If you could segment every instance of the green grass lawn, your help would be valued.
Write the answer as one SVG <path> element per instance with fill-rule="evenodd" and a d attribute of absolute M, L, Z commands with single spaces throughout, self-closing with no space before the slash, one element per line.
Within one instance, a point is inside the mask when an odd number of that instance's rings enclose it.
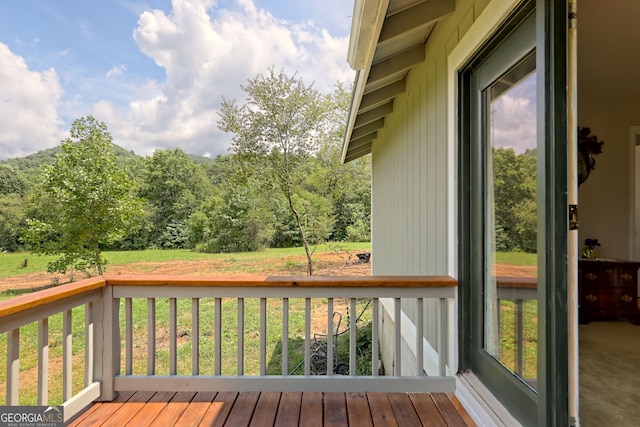
<path fill-rule="evenodd" d="M 202 260 L 219 260 L 238 261 L 280 260 L 290 256 L 304 256 L 304 248 L 286 248 L 266 249 L 256 252 L 213 254 L 200 253 L 190 250 L 165 250 L 153 249 L 138 251 L 109 251 L 102 253 L 108 262 L 105 270 L 108 275 L 109 265 L 125 265 L 137 263 Z M 34 273 L 47 272 L 47 263 L 55 260 L 55 256 L 36 255 L 29 253 L 0 253 L 0 278 L 7 277 L 14 277 Z M 327 243 L 318 246 L 314 253 L 336 252 L 357 250 L 370 251 L 371 246 L 369 242 L 357 243 L 342 242 L 338 243 Z"/>
<path fill-rule="evenodd" d="M 529 265 L 534 266 L 537 264 L 537 254 L 533 253 L 515 252 L 498 252 L 495 254 L 496 258 L 496 262 L 501 263 L 520 266 L 525 266 Z"/>

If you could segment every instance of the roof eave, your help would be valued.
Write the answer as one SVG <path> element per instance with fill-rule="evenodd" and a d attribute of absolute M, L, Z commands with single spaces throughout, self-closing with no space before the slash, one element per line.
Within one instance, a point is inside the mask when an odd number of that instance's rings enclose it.
<path fill-rule="evenodd" d="M 351 153 L 352 134 L 358 127 L 367 124 L 357 116 L 369 115 L 368 111 L 386 103 L 393 103 L 393 98 L 405 89 L 404 80 L 413 67 L 424 61 L 425 53 L 425 46 L 436 23 L 455 11 L 455 0 L 398 0 L 394 3 L 389 0 L 356 0 L 354 6 L 354 14 L 351 31 L 348 56 L 348 62 L 356 72 L 356 76 L 343 145 L 341 160 L 344 163 L 371 152 L 358 147 L 357 154 Z M 390 2 L 394 4 L 393 10 L 390 10 Z"/>
<path fill-rule="evenodd" d="M 353 17 L 347 61 L 356 72 L 356 78 L 343 146 L 341 161 L 344 163 L 349 145 L 349 141 L 365 89 L 378 41 L 384 21 L 384 17 L 388 8 L 389 0 L 355 0 Z"/>

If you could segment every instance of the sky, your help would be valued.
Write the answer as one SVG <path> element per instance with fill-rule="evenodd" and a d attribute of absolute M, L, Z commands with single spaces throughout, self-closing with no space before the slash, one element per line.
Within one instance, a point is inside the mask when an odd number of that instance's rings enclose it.
<path fill-rule="evenodd" d="M 241 85 L 271 67 L 299 77 L 322 92 L 331 92 L 338 81 L 351 85 L 355 76 L 346 61 L 354 0 L 54 0 L 0 1 L 0 160 L 24 156 L 56 145 L 69 136 L 70 123 L 89 114 L 106 123 L 115 143 L 140 155 L 149 156 L 157 149 L 179 148 L 189 153 L 210 156 L 227 153 L 232 136 L 217 129 L 218 113 L 222 98 L 245 103 Z"/>

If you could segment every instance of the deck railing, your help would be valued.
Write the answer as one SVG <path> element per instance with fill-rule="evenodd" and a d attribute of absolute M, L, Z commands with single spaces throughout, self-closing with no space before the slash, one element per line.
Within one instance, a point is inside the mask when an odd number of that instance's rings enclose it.
<path fill-rule="evenodd" d="M 512 341 L 514 350 L 514 365 L 509 367 L 519 376 L 524 378 L 533 385 L 536 381 L 535 376 L 531 379 L 531 372 L 525 372 L 525 346 L 527 341 L 533 338 L 526 336 L 525 332 L 526 314 L 525 305 L 527 301 L 538 301 L 537 288 L 537 277 L 519 277 L 501 276 L 497 278 L 497 293 L 498 305 L 504 301 L 508 301 L 514 304 L 515 311 L 514 321 L 504 329 L 507 329 L 510 325 L 512 330 L 503 334 Z M 532 307 L 529 307 L 529 311 L 536 312 L 529 315 L 537 318 L 537 304 Z M 500 310 L 499 313 L 499 329 L 502 330 L 500 325 L 504 321 L 500 317 Z M 534 359 L 528 363 L 536 367 L 537 361 Z"/>
<path fill-rule="evenodd" d="M 121 391 L 360 391 L 452 392 L 455 386 L 451 363 L 453 339 L 448 332 L 456 291 L 456 280 L 447 276 L 408 277 L 192 277 L 106 276 L 64 285 L 0 302 L 0 333 L 6 333 L 7 345 L 6 405 L 19 405 L 20 349 L 24 342 L 20 330 L 27 325 L 37 322 L 38 405 L 48 405 L 49 318 L 62 313 L 62 398 L 67 420 L 95 400 L 111 400 Z M 379 373 L 380 311 L 382 298 L 394 307 L 395 319 L 401 319 L 402 299 L 418 299 L 414 348 L 424 348 L 424 307 L 435 305 L 422 303 L 430 298 L 437 301 L 437 340 L 429 345 L 436 350 L 437 375 L 425 375 L 423 352 L 415 355 L 417 375 L 402 375 L 402 320 L 394 322 L 393 366 L 385 366 L 387 376 Z M 361 375 L 356 347 L 361 338 L 357 334 L 359 305 L 364 299 L 371 306 L 371 347 L 370 372 Z M 73 377 L 78 375 L 73 350 L 72 312 L 78 307 L 84 307 L 84 346 L 82 372 L 85 384 L 74 394 Z M 348 340 L 348 359 L 336 370 L 337 339 Z M 340 331 L 333 304 L 345 300 L 348 309 L 346 324 Z M 302 315 L 304 326 L 303 337 L 293 337 L 289 326 L 292 316 Z M 317 309 L 323 307 L 323 334 L 314 334 L 311 322 L 317 322 Z M 275 357 L 272 346 L 275 314 L 280 357 Z M 326 367 L 319 373 L 315 362 L 320 346 Z M 305 353 L 296 367 L 290 365 L 290 353 Z M 257 358 L 255 372 L 244 368 L 248 358 Z M 229 344 L 225 337 L 233 337 L 232 361 L 228 363 Z M 158 316 L 158 307 L 166 305 L 168 315 Z M 232 306 L 235 316 L 222 316 Z M 256 353 L 246 354 L 250 345 L 258 349 Z M 273 372 L 273 363 L 280 364 L 277 374 Z M 158 363 L 159 354 L 168 358 Z M 292 339 L 301 348 L 293 348 Z M 178 331 L 184 324 L 187 331 Z"/>

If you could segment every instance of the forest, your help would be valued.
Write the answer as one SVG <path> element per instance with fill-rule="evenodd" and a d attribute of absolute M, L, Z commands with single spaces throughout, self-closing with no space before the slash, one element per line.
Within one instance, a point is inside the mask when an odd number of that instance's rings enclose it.
<path fill-rule="evenodd" d="M 133 194 L 144 201 L 143 213 L 139 218 L 139 230 L 103 249 L 128 250 L 152 248 L 191 248 L 205 252 L 233 252 L 257 250 L 263 247 L 286 247 L 301 246 L 300 238 L 283 198 L 274 188 L 266 188 L 264 181 L 260 179 L 259 170 L 251 170 L 233 153 L 218 156 L 212 159 L 188 154 L 179 149 L 156 150 L 151 157 L 141 157 L 114 145 L 114 150 L 118 152 L 118 162 L 135 184 Z M 367 241 L 369 237 L 370 203 L 370 164 L 367 158 L 341 166 L 339 146 L 326 146 L 309 160 L 304 181 L 297 196 L 312 242 L 331 241 Z M 34 195 L 41 181 L 42 165 L 52 165 L 60 149 L 56 147 L 25 157 L 0 162 L 0 249 L 7 251 L 30 250 L 23 238 L 27 219 L 45 216 L 46 212 L 40 212 L 41 205 L 33 204 Z"/>

